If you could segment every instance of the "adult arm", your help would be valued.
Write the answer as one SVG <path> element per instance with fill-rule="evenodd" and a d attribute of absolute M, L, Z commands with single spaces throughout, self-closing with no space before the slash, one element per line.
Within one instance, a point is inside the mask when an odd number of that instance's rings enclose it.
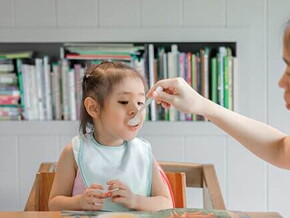
<path fill-rule="evenodd" d="M 163 107 L 168 108 L 172 106 L 183 112 L 201 115 L 205 117 L 234 138 L 250 151 L 264 160 L 276 166 L 283 168 L 290 169 L 290 137 L 278 130 L 268 125 L 229 110 L 201 96 L 194 90 L 181 78 L 173 78 L 159 81 L 149 90 L 148 97 L 152 97 L 156 99 L 156 102 L 162 104 Z M 163 92 L 158 93 L 154 91 L 158 85 L 163 88 Z"/>

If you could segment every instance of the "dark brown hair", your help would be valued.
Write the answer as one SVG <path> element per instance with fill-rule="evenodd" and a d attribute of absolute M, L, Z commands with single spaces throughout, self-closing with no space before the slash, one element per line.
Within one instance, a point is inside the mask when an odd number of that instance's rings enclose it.
<path fill-rule="evenodd" d="M 287 45 L 289 52 L 290 50 L 290 18 L 286 23 L 284 30 L 283 38 L 283 42 L 286 47 Z"/>
<path fill-rule="evenodd" d="M 143 76 L 137 71 L 133 68 L 125 64 L 118 62 L 107 62 L 109 61 L 98 64 L 93 64 L 85 71 L 82 84 L 82 90 L 83 94 L 81 107 L 80 120 L 80 126 L 79 128 L 81 133 L 85 134 L 89 132 L 88 129 L 93 130 L 93 121 L 91 117 L 87 112 L 84 106 L 84 101 L 87 97 L 91 97 L 95 99 L 100 106 L 100 110 L 104 108 L 105 98 L 109 96 L 115 86 L 122 82 L 124 78 L 132 77 L 139 79 L 143 82 L 145 89 L 147 89 L 147 84 Z"/>

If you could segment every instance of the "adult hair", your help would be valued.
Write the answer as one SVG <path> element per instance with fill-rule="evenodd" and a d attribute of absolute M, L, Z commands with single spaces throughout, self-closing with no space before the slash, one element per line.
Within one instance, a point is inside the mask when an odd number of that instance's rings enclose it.
<path fill-rule="evenodd" d="M 92 117 L 88 114 L 84 105 L 84 100 L 88 97 L 92 97 L 98 103 L 100 111 L 104 108 L 105 103 L 105 99 L 111 94 L 115 86 L 121 83 L 124 79 L 129 77 L 139 79 L 143 82 L 146 91 L 147 89 L 147 84 L 143 76 L 137 71 L 133 68 L 125 64 L 120 62 L 115 62 L 108 61 L 98 64 L 93 64 L 87 69 L 85 71 L 82 84 L 82 101 L 80 113 L 80 124 L 79 131 L 84 135 L 94 129 Z"/>
<path fill-rule="evenodd" d="M 284 30 L 283 42 L 286 47 L 287 45 L 290 52 L 290 18 L 286 23 Z"/>

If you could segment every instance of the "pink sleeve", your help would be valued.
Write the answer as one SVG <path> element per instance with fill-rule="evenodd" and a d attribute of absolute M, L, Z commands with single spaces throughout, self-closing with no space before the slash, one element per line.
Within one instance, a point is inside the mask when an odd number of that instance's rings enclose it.
<path fill-rule="evenodd" d="M 174 209 L 175 207 L 175 201 L 173 193 L 172 188 L 168 179 L 165 173 L 162 168 L 161 168 L 159 164 L 158 165 L 158 166 L 161 176 L 163 180 L 167 186 L 170 192 L 171 197 L 173 206 Z"/>

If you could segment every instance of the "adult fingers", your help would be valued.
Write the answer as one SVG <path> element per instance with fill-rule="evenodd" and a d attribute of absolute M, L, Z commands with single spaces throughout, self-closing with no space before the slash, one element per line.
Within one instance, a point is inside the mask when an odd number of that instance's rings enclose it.
<path fill-rule="evenodd" d="M 171 93 L 170 94 L 165 91 L 161 91 L 163 92 L 154 92 L 154 98 L 155 98 L 160 102 L 162 103 L 163 102 L 167 103 L 168 105 L 173 104 L 177 96 Z"/>
<path fill-rule="evenodd" d="M 162 107 L 167 108 L 165 109 L 169 109 L 171 106 L 171 105 L 165 102 L 161 102 Z"/>
<path fill-rule="evenodd" d="M 168 79 L 164 79 L 159 81 L 151 87 L 147 94 L 147 97 L 151 98 L 152 96 L 153 98 L 153 94 L 157 87 L 159 86 L 163 88 L 163 90 L 172 90 L 176 85 L 176 79 L 178 78 L 172 78 Z"/>

